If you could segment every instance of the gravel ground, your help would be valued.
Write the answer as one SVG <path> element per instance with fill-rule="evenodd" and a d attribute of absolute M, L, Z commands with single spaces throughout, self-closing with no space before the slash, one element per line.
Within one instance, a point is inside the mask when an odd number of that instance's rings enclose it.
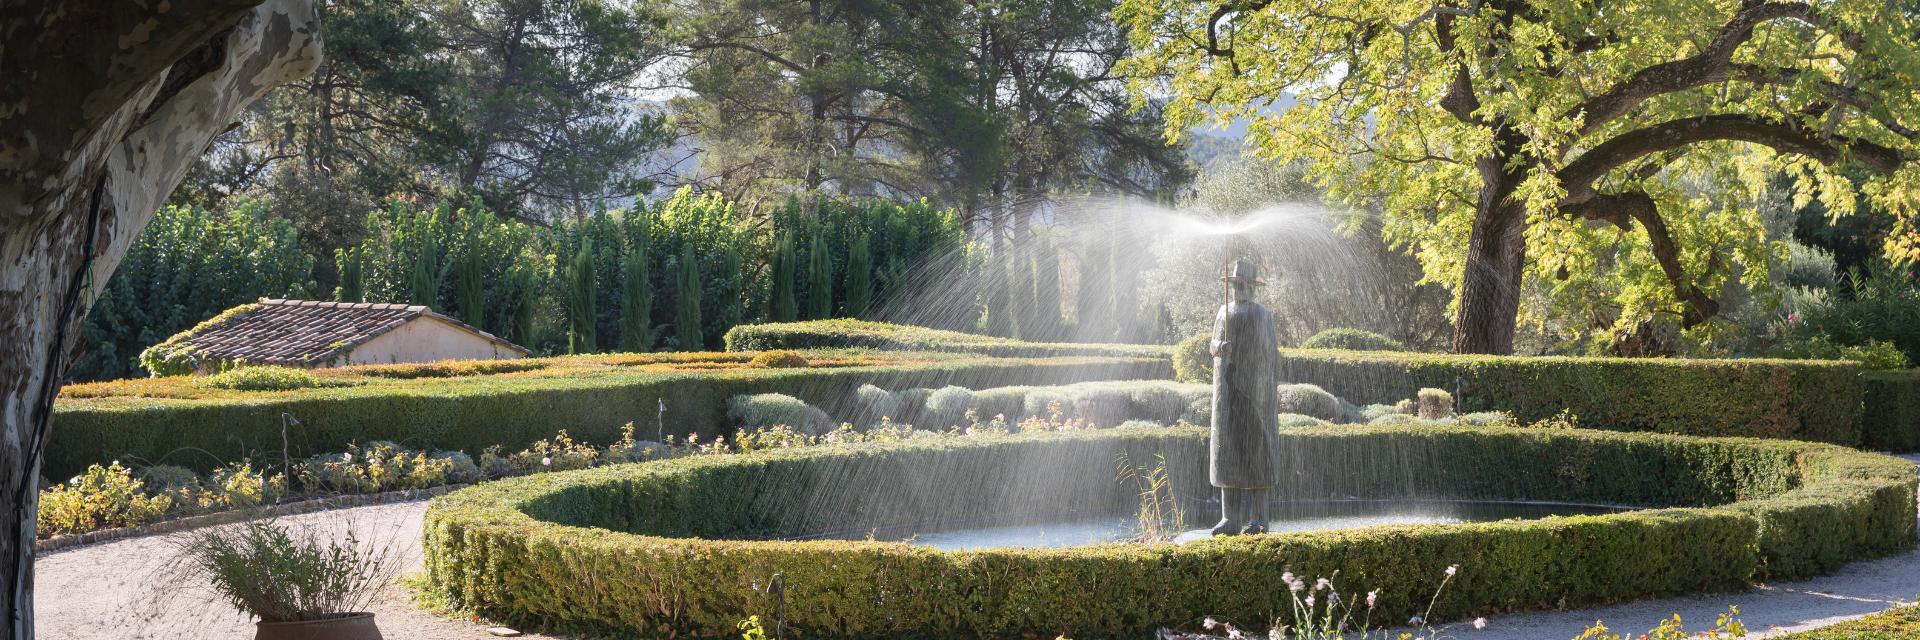
<path fill-rule="evenodd" d="M 109 638 L 191 638 L 244 640 L 253 636 L 253 624 L 210 594 L 191 593 L 168 600 L 161 597 L 175 592 L 159 574 L 179 534 L 111 542 L 42 555 L 37 564 L 36 614 L 39 637 L 55 640 Z M 1802 582 L 1762 586 L 1745 593 L 1644 601 L 1561 612 L 1528 612 L 1491 617 L 1485 630 L 1458 627 L 1450 634 L 1466 640 L 1550 640 L 1576 637 L 1597 619 L 1630 638 L 1658 625 L 1661 620 L 1679 614 L 1690 629 L 1703 630 L 1730 605 L 1739 607 L 1748 629 L 1778 635 L 1846 621 L 1920 599 L 1920 550 L 1890 557 L 1851 564 L 1834 574 Z M 419 533 L 426 502 L 416 501 L 294 516 L 284 521 L 341 531 L 346 522 L 363 538 L 390 539 L 406 554 L 407 572 L 420 570 Z M 489 638 L 485 623 L 445 618 L 412 606 L 404 587 L 392 584 L 372 607 L 384 636 L 398 640 L 441 640 Z M 1920 454 L 1901 456 L 1920 465 Z"/>

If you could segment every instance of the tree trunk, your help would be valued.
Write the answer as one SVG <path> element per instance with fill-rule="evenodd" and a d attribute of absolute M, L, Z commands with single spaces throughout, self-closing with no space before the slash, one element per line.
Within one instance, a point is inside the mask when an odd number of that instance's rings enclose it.
<path fill-rule="evenodd" d="M 0 603 L 10 615 L 0 639 L 32 638 L 33 543 L 36 537 L 36 480 L 52 422 L 52 401 L 80 346 L 80 320 L 127 250 L 190 165 L 243 107 L 276 86 L 312 72 L 320 57 L 317 16 L 310 0 L 174 0 L 156 5 L 108 0 L 72 0 L 64 2 L 14 3 L 0 10 L 0 72 L 9 78 L 0 91 L 0 179 L 0 507 Z"/>
<path fill-rule="evenodd" d="M 1503 153 L 1476 161 L 1482 177 L 1482 185 L 1468 247 L 1459 297 L 1459 309 L 1453 341 L 1453 352 L 1508 355 L 1512 354 L 1525 265 L 1527 218 L 1524 202 L 1512 195 L 1525 178 L 1525 167 L 1510 166 Z"/>

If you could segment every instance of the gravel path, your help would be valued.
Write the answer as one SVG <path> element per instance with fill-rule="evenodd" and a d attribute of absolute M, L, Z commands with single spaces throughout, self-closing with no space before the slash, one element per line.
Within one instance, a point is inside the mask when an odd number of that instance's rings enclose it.
<path fill-rule="evenodd" d="M 1920 550 L 1916 550 L 1877 560 L 1852 563 L 1835 574 L 1801 582 L 1761 586 L 1745 593 L 1644 601 L 1561 612 L 1530 612 L 1491 617 L 1486 629 L 1459 628 L 1451 634 L 1466 640 L 1551 640 L 1576 637 L 1597 619 L 1616 632 L 1633 638 L 1678 613 L 1693 631 L 1704 629 L 1730 605 L 1739 607 L 1748 629 L 1776 635 L 1842 622 L 1920 599 Z M 197 598 L 202 606 L 180 606 L 179 599 L 156 608 L 157 570 L 170 553 L 175 534 L 106 543 L 45 554 L 38 560 L 35 611 L 39 637 L 55 640 L 109 638 L 192 638 L 245 640 L 253 636 L 253 624 L 211 595 Z M 408 572 L 420 570 L 419 531 L 427 502 L 417 501 L 293 516 L 284 521 L 339 530 L 348 521 L 360 535 L 388 536 L 405 550 Z M 483 623 L 445 618 L 413 607 L 403 586 L 388 586 L 372 609 L 385 636 L 398 640 L 444 640 L 490 638 Z M 1920 454 L 1901 456 L 1920 465 Z"/>

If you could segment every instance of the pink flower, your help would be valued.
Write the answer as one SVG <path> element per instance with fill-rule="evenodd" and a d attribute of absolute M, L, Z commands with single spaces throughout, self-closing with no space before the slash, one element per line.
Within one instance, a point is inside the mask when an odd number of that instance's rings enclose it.
<path fill-rule="evenodd" d="M 551 466 L 553 460 L 549 457 L 543 457 L 541 462 L 543 466 Z"/>
<path fill-rule="evenodd" d="M 1481 618 L 1477 618 L 1473 621 L 1473 625 L 1475 629 L 1484 629 L 1487 624 L 1487 620 L 1483 617 L 1479 617 Z"/>
<path fill-rule="evenodd" d="M 995 419 L 1000 421 L 1004 421 L 1005 417 L 1004 413 L 999 413 L 1001 414 L 996 414 Z"/>
<path fill-rule="evenodd" d="M 1788 323 L 1794 323 L 1798 321 L 1798 317 L 1797 314 L 1790 314 L 1788 317 Z"/>
<path fill-rule="evenodd" d="M 1330 589 L 1331 587 L 1330 580 L 1326 578 L 1321 578 L 1317 580 L 1314 590 L 1317 591 L 1324 589 Z"/>
<path fill-rule="evenodd" d="M 1309 595 L 1303 602 L 1309 607 L 1315 606 L 1316 602 L 1316 597 Z"/>

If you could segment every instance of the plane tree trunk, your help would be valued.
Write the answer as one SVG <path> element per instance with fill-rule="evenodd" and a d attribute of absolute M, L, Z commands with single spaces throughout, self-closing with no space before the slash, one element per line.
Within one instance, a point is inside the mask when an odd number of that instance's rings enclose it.
<path fill-rule="evenodd" d="M 276 86 L 311 73 L 322 55 L 317 16 L 311 0 L 172 0 L 150 3 L 117 0 L 0 1 L 0 124 L 0 583 L 0 604 L 8 615 L 0 640 L 32 639 L 33 544 L 36 537 L 37 478 L 51 426 L 53 400 L 80 346 L 80 322 L 123 256 L 192 163 L 242 108 Z"/>

